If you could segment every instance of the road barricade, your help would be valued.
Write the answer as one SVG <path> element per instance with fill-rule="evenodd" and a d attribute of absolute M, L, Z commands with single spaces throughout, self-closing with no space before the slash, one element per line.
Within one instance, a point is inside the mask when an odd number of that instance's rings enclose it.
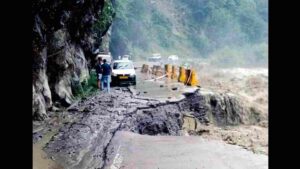
<path fill-rule="evenodd" d="M 166 64 L 165 67 L 165 73 L 167 76 L 167 78 L 171 78 L 172 72 L 172 65 L 168 64 Z"/>
<path fill-rule="evenodd" d="M 143 64 L 142 67 L 141 72 L 143 73 L 147 73 L 149 70 L 149 65 L 145 64 Z"/>
<path fill-rule="evenodd" d="M 177 66 L 173 65 L 172 68 L 172 73 L 171 78 L 173 79 L 177 79 L 178 77 L 177 70 L 178 72 Z"/>
<path fill-rule="evenodd" d="M 162 76 L 163 74 L 163 70 L 161 66 L 155 65 L 154 65 L 152 69 L 152 74 L 154 74 L 156 76 Z"/>
<path fill-rule="evenodd" d="M 196 71 L 193 69 L 191 69 L 187 71 L 188 75 L 189 75 L 187 81 L 187 85 L 194 86 L 198 86 L 200 84 L 198 78 Z"/>
<path fill-rule="evenodd" d="M 179 70 L 179 76 L 178 81 L 182 83 L 185 83 L 187 79 L 186 74 L 186 69 L 185 68 L 181 66 Z"/>

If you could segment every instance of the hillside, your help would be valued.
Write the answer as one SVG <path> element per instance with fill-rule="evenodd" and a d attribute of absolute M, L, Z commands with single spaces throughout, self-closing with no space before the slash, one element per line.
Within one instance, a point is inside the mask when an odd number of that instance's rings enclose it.
<path fill-rule="evenodd" d="M 114 56 L 126 54 L 132 54 L 135 59 L 142 59 L 154 52 L 158 52 L 166 56 L 173 54 L 177 54 L 182 58 L 197 58 L 208 59 L 212 64 L 232 66 L 240 65 L 245 66 L 250 65 L 267 66 L 268 57 L 267 33 L 268 27 L 268 5 L 267 0 L 191 0 L 187 1 L 175 0 L 141 0 L 137 1 L 131 0 L 124 0 L 120 1 L 115 1 L 116 16 L 113 22 L 110 49 Z"/>

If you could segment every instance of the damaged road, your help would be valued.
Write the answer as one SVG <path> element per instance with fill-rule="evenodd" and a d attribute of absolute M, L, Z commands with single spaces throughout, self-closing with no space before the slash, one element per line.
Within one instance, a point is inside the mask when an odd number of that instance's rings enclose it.
<path fill-rule="evenodd" d="M 203 95 L 199 89 L 191 93 L 186 94 L 182 99 L 171 101 L 164 101 L 137 96 L 132 88 L 113 88 L 110 94 L 100 93 L 87 99 L 78 102 L 70 107 L 64 112 L 49 112 L 50 119 L 43 125 L 38 124 L 34 126 L 33 140 L 35 144 L 43 142 L 42 149 L 49 157 L 63 168 L 70 169 L 97 169 L 108 168 L 111 163 L 110 159 L 113 159 L 114 149 L 114 144 L 112 140 L 119 131 L 155 136 L 159 135 L 166 136 L 183 136 L 187 133 L 183 130 L 184 114 L 189 114 L 196 118 L 201 124 L 206 125 L 213 123 L 217 125 L 227 125 L 248 124 L 258 122 L 262 117 L 248 118 L 253 116 L 251 112 L 240 106 L 235 99 L 226 98 L 224 102 L 219 98 Z M 267 165 L 267 159 L 264 155 L 262 164 L 260 168 L 265 168 Z M 247 168 L 248 163 L 242 163 L 237 166 Z M 45 141 L 44 139 L 49 132 L 54 133 Z M 213 154 L 212 152 L 211 156 L 216 155 L 217 158 L 219 153 Z M 147 166 L 152 167 L 153 165 Z"/>
<path fill-rule="evenodd" d="M 114 137 L 108 149 L 109 155 L 105 169 L 116 169 L 114 168 L 131 169 L 135 168 L 144 169 L 154 169 L 158 168 L 163 169 L 202 169 L 206 168 L 211 169 L 266 169 L 267 156 L 255 154 L 240 147 L 222 143 L 222 142 L 211 140 L 206 140 L 200 137 L 194 136 L 187 137 L 171 136 L 155 136 L 141 135 L 130 132 L 118 131 Z"/>

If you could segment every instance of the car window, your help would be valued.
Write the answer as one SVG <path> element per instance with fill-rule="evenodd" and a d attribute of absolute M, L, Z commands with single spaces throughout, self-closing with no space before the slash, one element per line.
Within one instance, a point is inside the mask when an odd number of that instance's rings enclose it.
<path fill-rule="evenodd" d="M 132 63 L 130 62 L 115 62 L 113 65 L 113 69 L 133 69 L 134 67 Z"/>

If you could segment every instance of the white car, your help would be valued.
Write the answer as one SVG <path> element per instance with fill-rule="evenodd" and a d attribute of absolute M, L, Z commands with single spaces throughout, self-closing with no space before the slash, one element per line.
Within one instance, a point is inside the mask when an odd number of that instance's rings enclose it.
<path fill-rule="evenodd" d="M 112 60 L 112 58 L 110 54 L 98 54 L 96 58 L 97 61 L 99 57 L 100 57 L 103 59 L 101 60 L 106 59 L 108 64 L 110 64 Z"/>
<path fill-rule="evenodd" d="M 123 55 L 122 60 L 126 59 L 128 60 L 132 57 L 129 55 Z"/>
<path fill-rule="evenodd" d="M 168 61 L 178 61 L 179 59 L 177 55 L 171 55 L 168 57 Z"/>
<path fill-rule="evenodd" d="M 136 74 L 133 63 L 131 60 L 125 59 L 121 59 L 123 60 L 114 60 L 111 65 L 112 67 L 112 71 L 111 75 L 112 83 L 113 84 L 115 85 L 124 83 L 136 85 Z"/>
<path fill-rule="evenodd" d="M 162 63 L 162 58 L 160 54 L 158 53 L 156 53 L 151 56 L 147 58 L 147 61 L 152 64 L 155 65 L 161 65 Z"/>

